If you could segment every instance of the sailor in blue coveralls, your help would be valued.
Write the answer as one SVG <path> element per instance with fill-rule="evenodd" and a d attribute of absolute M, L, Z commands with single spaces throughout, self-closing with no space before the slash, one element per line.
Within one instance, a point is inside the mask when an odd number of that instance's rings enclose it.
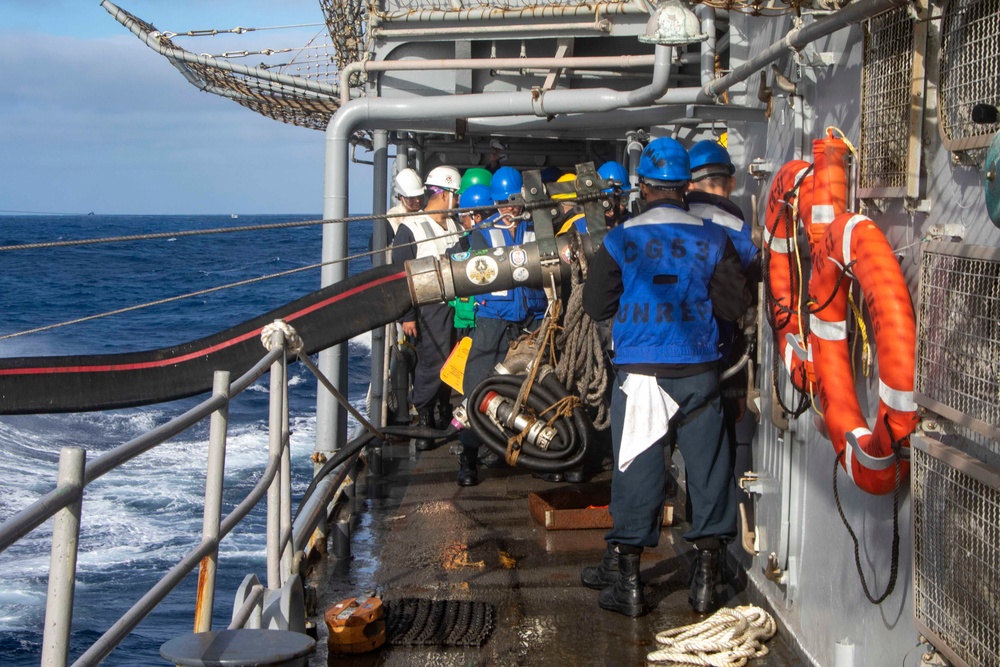
<path fill-rule="evenodd" d="M 648 210 L 610 230 L 592 261 L 584 291 L 584 309 L 595 320 L 611 319 L 617 380 L 612 393 L 611 412 L 614 464 L 610 510 L 614 525 L 605 536 L 609 546 L 600 565 L 582 570 L 582 584 L 600 590 L 599 607 L 631 617 L 647 613 L 639 571 L 641 550 L 658 544 L 665 496 L 666 470 L 664 450 L 674 429 L 684 460 L 693 511 L 690 529 L 683 537 L 697 547 L 689 599 L 696 612 L 714 610 L 717 571 L 725 545 L 736 535 L 736 506 L 729 445 L 723 422 L 718 382 L 719 339 L 716 318 L 733 321 L 745 311 L 744 284 L 739 257 L 725 230 L 689 213 L 683 196 L 691 176 L 687 151 L 672 137 L 652 140 L 641 155 L 637 173 Z"/>
<path fill-rule="evenodd" d="M 522 333 L 536 328 L 546 309 L 547 301 L 543 290 L 524 287 L 516 287 L 508 290 L 477 296 L 476 327 L 473 331 L 472 342 L 464 371 L 463 392 L 466 397 L 484 379 L 493 373 L 494 366 L 505 358 L 510 343 Z M 513 194 L 521 194 L 522 176 L 515 168 L 502 166 L 493 175 L 490 186 L 494 202 L 498 205 L 498 213 L 484 221 L 488 226 L 472 232 L 469 236 L 470 252 L 532 242 L 536 239 L 531 221 L 520 219 L 521 207 L 505 205 Z M 481 441 L 470 428 L 460 432 L 462 447 L 457 483 L 462 487 L 478 484 L 477 458 Z"/>
<path fill-rule="evenodd" d="M 693 145 L 689 151 L 692 178 L 686 198 L 692 213 L 723 227 L 732 241 L 740 257 L 751 300 L 751 308 L 756 305 L 757 285 L 761 275 L 761 259 L 759 251 L 753 241 L 750 226 L 746 224 L 742 210 L 729 198 L 736 187 L 735 168 L 725 147 L 713 140 L 702 140 Z M 755 419 L 746 411 L 747 391 L 747 372 L 745 368 L 720 384 L 724 413 L 734 459 L 734 479 L 738 481 L 743 474 L 752 467 L 751 446 L 756 424 Z M 723 368 L 731 366 L 752 349 L 752 340 L 744 331 L 728 322 L 719 322 Z M 737 496 L 747 515 L 749 525 L 753 525 L 752 518 L 753 507 L 749 493 L 738 489 Z"/>

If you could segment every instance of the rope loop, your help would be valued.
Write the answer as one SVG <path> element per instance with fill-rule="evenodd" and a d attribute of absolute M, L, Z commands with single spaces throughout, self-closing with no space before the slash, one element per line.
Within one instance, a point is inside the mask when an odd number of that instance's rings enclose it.
<path fill-rule="evenodd" d="M 840 465 L 846 450 L 842 450 L 835 458 L 833 472 L 833 489 L 835 502 L 839 515 L 853 542 L 855 563 L 865 596 L 873 605 L 880 605 L 893 592 L 898 575 L 900 542 L 899 527 L 899 507 L 901 479 L 900 463 L 901 459 L 898 451 L 894 468 L 895 476 L 895 482 L 893 494 L 893 535 L 890 560 L 890 573 L 884 592 L 876 597 L 870 590 L 861 565 L 860 546 L 858 537 L 850 525 L 841 504 L 837 480 Z M 893 437 L 890 429 L 890 437 Z"/>
<path fill-rule="evenodd" d="M 276 331 L 280 331 L 284 334 L 285 346 L 288 353 L 292 355 L 297 355 L 303 348 L 303 341 L 294 328 L 282 320 L 276 320 L 270 324 L 265 326 L 261 331 L 261 340 L 262 344 L 268 351 L 272 351 L 272 344 L 271 340 L 272 334 Z"/>
<path fill-rule="evenodd" d="M 743 667 L 750 659 L 766 656 L 770 650 L 763 644 L 776 633 L 776 624 L 772 616 L 762 609 L 751 604 L 734 608 L 723 608 L 708 618 L 698 623 L 662 631 L 656 635 L 656 642 L 663 647 L 648 653 L 647 661 L 651 663 L 660 662 L 718 667 Z"/>

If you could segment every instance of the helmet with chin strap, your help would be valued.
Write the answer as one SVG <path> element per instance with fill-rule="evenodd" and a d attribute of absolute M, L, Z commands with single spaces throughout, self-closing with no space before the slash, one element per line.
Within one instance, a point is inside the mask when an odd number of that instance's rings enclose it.
<path fill-rule="evenodd" d="M 438 166 L 431 170 L 424 181 L 425 186 L 430 186 L 440 188 L 454 193 L 458 191 L 461 181 L 461 176 L 456 168 L 448 166 Z"/>
<path fill-rule="evenodd" d="M 727 150 L 715 140 L 703 140 L 694 144 L 689 152 L 690 160 L 690 167 L 693 181 L 697 181 L 714 176 L 732 176 L 735 172 L 735 167 Z"/>
<path fill-rule="evenodd" d="M 551 194 L 551 198 L 555 200 L 575 200 L 577 196 L 575 191 L 571 191 L 569 192 Z M 575 188 L 576 174 L 568 173 L 559 177 L 556 182 L 559 183 L 574 183 Z"/>
<path fill-rule="evenodd" d="M 474 185 L 480 185 L 489 186 L 493 175 L 486 169 L 481 167 L 474 167 L 466 170 L 462 176 L 459 191 L 459 196 L 463 193 L 470 187 Z"/>
<path fill-rule="evenodd" d="M 512 167 L 506 166 L 501 167 L 493 174 L 490 186 L 493 199 L 495 203 L 507 203 L 512 195 L 520 194 L 523 184 L 523 180 L 519 171 Z"/>
<path fill-rule="evenodd" d="M 486 206 L 491 206 L 493 203 L 492 195 L 489 187 L 482 184 L 475 184 L 467 188 L 461 195 L 459 201 L 460 208 L 468 208 Z"/>
<path fill-rule="evenodd" d="M 661 137 L 650 142 L 642 152 L 636 172 L 643 181 L 656 188 L 668 188 L 681 187 L 691 179 L 690 163 L 688 153 L 680 143 L 674 139 L 667 137 Z"/>
<path fill-rule="evenodd" d="M 611 180 L 615 182 L 620 186 L 629 186 L 629 178 L 627 170 L 622 164 L 616 161 L 607 161 L 598 168 L 597 172 L 600 177 L 605 180 Z M 605 193 L 611 193 L 614 188 L 610 187 L 601 191 Z"/>
<path fill-rule="evenodd" d="M 397 173 L 394 180 L 396 193 L 404 197 L 422 197 L 425 193 L 424 183 L 416 171 L 411 168 L 404 168 Z"/>

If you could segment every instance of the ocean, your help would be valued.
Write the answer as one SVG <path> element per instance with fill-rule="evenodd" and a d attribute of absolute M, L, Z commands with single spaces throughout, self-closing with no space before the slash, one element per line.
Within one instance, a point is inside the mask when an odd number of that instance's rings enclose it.
<path fill-rule="evenodd" d="M 73 247 L 1 252 L 2 336 L 318 263 L 321 256 L 321 225 L 306 227 L 99 244 Z M 85 489 L 70 658 L 71 663 L 200 539 L 208 426 L 206 422 L 94 482 Z M 126 352 L 153 349 L 204 337 L 282 305 L 319 288 L 319 268 L 218 292 L 32 334 L 0 340 L 0 357 Z M 0 522 L 31 503 L 54 487 L 60 447 L 84 446 L 89 460 L 172 418 L 205 397 L 123 410 L 73 414 L 0 416 Z M 39 664 L 47 587 L 51 520 L 0 555 L 0 664 L 9 667 Z M 165 216 L 32 216 L 0 216 L 0 245 L 131 235 L 320 219 L 320 215 Z M 231 405 L 223 511 L 224 515 L 253 487 L 263 470 L 268 450 L 266 375 Z M 213 629 L 223 629 L 229 624 L 235 591 L 248 572 L 266 578 L 263 534 L 265 501 L 221 544 Z M 106 665 L 166 664 L 157 653 L 161 643 L 192 630 L 196 571 L 105 661 Z M 315 425 L 315 380 L 298 363 L 289 366 L 292 474 L 299 479 L 296 495 L 304 490 L 310 473 Z M 369 381 L 370 335 L 361 335 L 349 343 L 349 399 L 361 407 Z M 353 223 L 349 231 L 350 255 L 369 248 L 370 222 Z M 371 267 L 368 257 L 352 261 L 347 270 L 352 275 Z"/>

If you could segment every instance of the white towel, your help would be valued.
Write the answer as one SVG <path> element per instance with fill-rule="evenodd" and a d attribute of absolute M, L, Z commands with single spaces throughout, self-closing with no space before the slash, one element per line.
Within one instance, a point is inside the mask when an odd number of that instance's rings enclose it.
<path fill-rule="evenodd" d="M 624 472 L 636 457 L 642 453 L 667 433 L 669 422 L 680 406 L 658 385 L 656 377 L 629 373 L 622 385 L 622 390 L 627 396 L 622 437 L 619 455 L 619 470 Z"/>

